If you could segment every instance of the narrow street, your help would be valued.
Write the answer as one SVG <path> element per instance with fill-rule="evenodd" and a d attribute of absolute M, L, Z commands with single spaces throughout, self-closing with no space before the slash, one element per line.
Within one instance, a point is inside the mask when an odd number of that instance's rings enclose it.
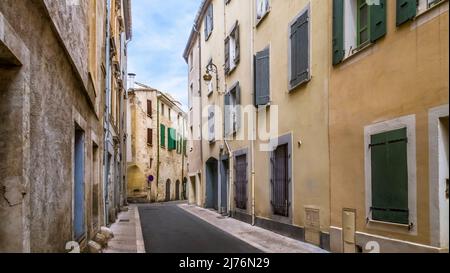
<path fill-rule="evenodd" d="M 178 207 L 179 202 L 139 205 L 139 211 L 146 252 L 149 253 L 260 253 L 261 251 L 189 213 Z"/>

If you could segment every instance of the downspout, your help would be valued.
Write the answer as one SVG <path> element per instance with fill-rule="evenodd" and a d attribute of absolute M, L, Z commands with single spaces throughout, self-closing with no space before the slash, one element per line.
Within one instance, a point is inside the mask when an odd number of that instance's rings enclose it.
<path fill-rule="evenodd" d="M 156 92 L 157 112 L 157 122 L 156 126 L 157 128 L 157 139 L 156 143 L 157 147 L 157 157 L 156 162 L 157 166 L 156 179 L 156 200 L 154 201 L 158 202 L 159 183 L 160 165 L 160 110 L 159 95 L 157 90 Z"/>
<path fill-rule="evenodd" d="M 183 116 L 182 121 L 182 137 L 180 145 L 181 152 L 182 158 L 182 164 L 181 181 L 181 186 L 183 186 L 184 180 L 184 169 L 185 155 L 184 151 L 187 151 L 187 147 L 185 147 L 185 143 L 187 144 L 187 142 L 185 142 L 185 118 Z"/>
<path fill-rule="evenodd" d="M 224 135 L 224 142 L 228 152 L 229 158 L 229 165 L 228 172 L 229 172 L 228 176 L 229 180 L 228 187 L 228 203 L 227 201 L 228 205 L 227 211 L 230 216 L 231 206 L 231 202 L 232 182 L 231 184 L 232 178 L 232 170 L 231 166 L 233 161 L 232 162 L 233 153 L 227 140 L 225 134 Z M 226 22 L 226 1 L 224 1 L 224 9 L 223 7 L 224 13 L 224 39 L 227 35 Z M 227 91 L 227 84 L 225 74 L 224 77 L 224 95 Z M 223 120 L 223 124 L 222 128 L 225 128 L 225 117 Z M 224 103 L 224 110 L 225 108 L 226 107 Z"/>
<path fill-rule="evenodd" d="M 200 100 L 199 119 L 199 123 L 200 129 L 199 127 L 200 135 L 200 157 L 201 165 L 200 174 L 202 178 L 203 176 L 204 157 L 203 154 L 203 132 L 202 107 L 202 51 L 201 42 L 202 38 L 201 33 L 197 28 L 197 24 L 194 24 L 193 29 L 198 35 L 198 39 L 199 61 L 199 80 L 198 78 L 199 86 L 199 96 Z M 196 195 L 200 196 L 204 196 L 198 194 L 202 185 L 198 185 L 201 187 L 198 189 L 196 189 Z M 197 200 L 197 196 L 195 196 L 196 205 L 197 204 L 201 204 L 204 202 L 198 202 L 201 200 Z M 201 183 L 201 179 L 199 182 Z"/>
<path fill-rule="evenodd" d="M 255 217 L 256 219 L 255 212 L 255 150 L 256 128 L 256 119 L 257 112 L 255 108 L 252 121 L 252 128 L 251 151 L 251 181 L 252 203 L 251 205 L 252 209 L 252 225 L 255 226 Z M 250 8 L 251 22 L 251 45 L 250 64 L 251 75 L 254 75 L 254 59 L 253 61 L 254 55 L 254 32 L 255 28 L 254 21 L 255 16 L 253 7 Z M 252 87 L 254 93 L 255 91 L 255 84 L 252 80 L 253 89 Z"/>
<path fill-rule="evenodd" d="M 108 223 L 108 180 L 108 168 L 109 164 L 108 159 L 108 139 L 110 127 L 109 126 L 109 120 L 110 98 L 110 80 L 111 76 L 110 57 L 110 25 L 111 9 L 110 11 L 111 0 L 106 0 L 106 55 L 105 59 L 106 73 L 105 90 L 106 88 L 106 99 L 105 104 L 106 104 L 104 124 L 104 128 L 105 132 L 104 137 L 104 183 L 103 187 L 104 193 L 104 215 L 105 225 L 109 224 Z"/>

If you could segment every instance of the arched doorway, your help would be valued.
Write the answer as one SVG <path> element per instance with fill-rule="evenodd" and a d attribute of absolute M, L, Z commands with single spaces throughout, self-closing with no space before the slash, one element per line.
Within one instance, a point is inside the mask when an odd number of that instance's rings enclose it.
<path fill-rule="evenodd" d="M 179 200 L 180 198 L 180 182 L 178 179 L 176 182 L 175 198 L 175 200 Z"/>
<path fill-rule="evenodd" d="M 170 191 L 171 183 L 170 179 L 169 178 L 166 182 L 165 197 L 165 201 L 168 202 L 172 199 L 170 197 L 171 189 Z"/>
<path fill-rule="evenodd" d="M 187 196 L 187 184 L 188 180 L 186 177 L 183 179 L 182 188 L 182 200 L 186 200 L 188 199 Z"/>

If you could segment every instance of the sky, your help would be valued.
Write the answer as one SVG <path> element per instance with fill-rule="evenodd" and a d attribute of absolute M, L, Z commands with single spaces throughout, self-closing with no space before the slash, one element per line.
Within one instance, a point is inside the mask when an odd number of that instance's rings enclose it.
<path fill-rule="evenodd" d="M 129 45 L 128 52 L 128 73 L 136 73 L 136 81 L 148 85 L 161 91 L 169 93 L 183 104 L 184 108 L 188 103 L 187 65 L 182 56 L 198 9 L 202 0 L 132 0 L 133 39 Z"/>

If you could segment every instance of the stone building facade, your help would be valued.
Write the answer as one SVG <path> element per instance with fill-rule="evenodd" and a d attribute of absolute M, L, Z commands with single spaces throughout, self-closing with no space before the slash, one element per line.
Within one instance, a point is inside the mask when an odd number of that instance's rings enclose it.
<path fill-rule="evenodd" d="M 109 48 L 110 58 L 107 62 L 107 68 L 105 76 L 107 80 L 106 84 L 107 96 L 106 94 L 105 132 L 104 136 L 105 142 L 104 161 L 106 162 L 104 170 L 105 175 L 106 195 L 106 205 L 105 209 L 108 218 L 107 223 L 113 223 L 116 219 L 117 215 L 120 211 L 120 207 L 126 204 L 126 137 L 127 73 L 127 45 L 131 38 L 131 0 L 111 0 L 109 31 L 107 33 L 107 39 L 109 42 Z"/>
<path fill-rule="evenodd" d="M 0 118 L 4 123 L 0 130 L 0 244 L 0 252 L 65 252 L 67 242 L 78 242 L 84 250 L 88 241 L 94 239 L 101 227 L 108 224 L 105 212 L 106 199 L 103 166 L 104 144 L 105 98 L 106 38 L 107 6 L 105 1 L 69 0 L 58 1 L 48 0 L 29 1 L 25 0 L 0 0 Z"/>
<path fill-rule="evenodd" d="M 140 83 L 136 83 L 129 89 L 128 112 L 128 178 L 127 192 L 129 202 L 160 202 L 186 199 L 187 180 L 186 133 L 186 114 L 182 111 L 180 103 L 174 100 L 170 95 Z M 130 83 L 135 82 L 131 79 Z"/>

